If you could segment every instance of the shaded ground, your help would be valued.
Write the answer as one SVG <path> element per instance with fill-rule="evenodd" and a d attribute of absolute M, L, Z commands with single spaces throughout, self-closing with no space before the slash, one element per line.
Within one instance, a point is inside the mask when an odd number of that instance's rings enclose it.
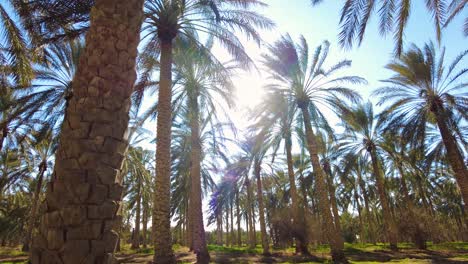
<path fill-rule="evenodd" d="M 346 245 L 346 254 L 351 263 L 362 264 L 384 263 L 417 264 L 435 264 L 444 263 L 453 264 L 468 263 L 468 243 L 443 243 L 445 244 L 430 245 L 428 250 L 420 250 L 412 249 L 408 244 L 402 244 L 400 252 L 390 252 L 383 244 L 373 245 Z M 261 263 L 327 263 L 329 260 L 328 247 L 320 247 L 315 249 L 312 256 L 307 257 L 303 256 L 294 255 L 292 248 L 284 250 L 274 250 L 270 256 L 264 256 L 260 254 L 261 248 L 252 249 L 240 248 L 229 248 L 217 246 L 209 246 L 212 263 L 240 264 Z M 120 263 L 149 263 L 152 259 L 152 250 L 148 249 L 137 252 L 124 248 L 122 253 L 117 254 Z M 27 255 L 14 248 L 0 248 L 0 263 L 25 263 L 27 260 Z M 195 255 L 183 247 L 174 247 L 176 254 L 179 263 L 193 263 L 195 260 Z"/>

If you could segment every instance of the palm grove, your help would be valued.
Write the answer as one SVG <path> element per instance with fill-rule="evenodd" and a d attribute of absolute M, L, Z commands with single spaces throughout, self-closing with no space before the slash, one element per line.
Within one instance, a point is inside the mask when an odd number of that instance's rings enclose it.
<path fill-rule="evenodd" d="M 445 49 L 431 42 L 421 47 L 405 44 L 404 33 L 410 13 L 411 1 L 345 1 L 340 22 L 340 45 L 347 48 L 365 41 L 366 26 L 371 15 L 378 16 L 381 34 L 394 34 L 396 56 L 385 66 L 392 74 L 373 93 L 381 112 L 359 95 L 355 88 L 366 84 L 365 77 L 345 74 L 352 66 L 349 60 L 332 61 L 328 57 L 331 44 L 325 41 L 312 49 L 304 37 L 294 39 L 286 33 L 273 43 L 263 43 L 259 32 L 274 28 L 274 22 L 254 11 L 267 4 L 256 0 L 219 0 L 35 1 L 11 0 L 0 5 L 0 18 L 2 31 L 0 105 L 0 239 L 3 246 L 20 244 L 29 252 L 31 263 L 104 263 L 115 260 L 113 254 L 123 242 L 130 242 L 133 248 L 154 246 L 154 263 L 176 263 L 172 243 L 185 245 L 195 252 L 199 263 L 208 263 L 210 259 L 207 244 L 262 246 L 263 254 L 269 254 L 271 249 L 295 246 L 297 253 L 306 254 L 319 244 L 329 244 L 333 261 L 345 264 L 344 242 L 387 242 L 392 250 L 398 250 L 398 242 L 409 241 L 424 249 L 427 241 L 468 240 L 465 203 L 468 199 L 468 177 L 466 162 L 468 108 L 466 50 L 450 60 L 445 57 Z M 262 102 L 248 113 L 251 124 L 246 131 L 237 131 L 228 114 L 235 105 L 233 76 L 257 67 L 266 70 L 268 81 Z M 443 37 L 443 30 L 468 5 L 464 0 L 442 1 L 427 0 L 427 15 L 434 20 L 437 42 Z M 253 61 L 243 47 L 240 36 L 266 46 L 260 61 Z M 142 127 L 145 122 L 154 118 L 156 122 L 154 150 L 143 149 L 140 143 L 152 135 Z M 227 64 L 212 54 L 213 45 L 220 45 L 233 59 Z M 338 126 L 328 123 L 330 111 L 340 120 Z M 202 197 L 209 202 L 209 212 L 202 209 Z M 213 232 L 205 232 L 205 223 L 215 227 Z M 467 19 L 463 31 L 468 34 Z M 321 1 L 312 1 L 311 8 Z"/>

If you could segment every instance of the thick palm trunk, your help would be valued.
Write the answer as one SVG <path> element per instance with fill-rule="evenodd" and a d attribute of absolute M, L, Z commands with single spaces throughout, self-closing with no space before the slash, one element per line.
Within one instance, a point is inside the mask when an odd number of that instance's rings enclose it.
<path fill-rule="evenodd" d="M 247 200 L 248 226 L 249 248 L 255 248 L 255 234 L 253 220 L 253 214 L 252 209 L 253 211 L 252 200 L 252 195 L 253 197 L 252 190 L 250 184 L 250 180 L 248 179 L 246 180 L 247 196 Z"/>
<path fill-rule="evenodd" d="M 28 227 L 23 246 L 22 251 L 27 252 L 25 251 L 29 251 L 30 247 L 30 243 L 32 238 L 32 233 L 35 225 L 37 221 L 37 209 L 39 201 L 41 189 L 42 189 L 43 178 L 44 174 L 47 169 L 47 161 L 42 161 L 39 166 L 39 170 L 37 178 L 37 183 L 34 194 L 29 220 Z"/>
<path fill-rule="evenodd" d="M 382 174 L 382 171 L 379 165 L 379 162 L 375 148 L 371 148 L 370 152 L 372 163 L 373 171 L 376 179 L 377 189 L 379 196 L 380 202 L 382 207 L 383 219 L 384 224 L 386 227 L 387 236 L 389 241 L 391 250 L 397 250 L 397 230 L 395 222 L 391 213 L 389 204 L 385 188 L 385 181 Z"/>
<path fill-rule="evenodd" d="M 132 242 L 131 249 L 138 249 L 140 246 L 140 233 L 141 213 L 141 176 L 137 181 L 137 189 L 136 206 L 135 221 L 135 225 L 134 234 Z"/>
<path fill-rule="evenodd" d="M 454 137 L 451 132 L 444 118 L 444 110 L 441 106 L 438 111 L 435 111 L 435 114 L 440 133 L 442 137 L 443 142 L 447 152 L 448 159 L 454 173 L 455 178 L 460 189 L 461 194 L 463 199 L 465 212 L 468 212 L 468 171 L 464 162 L 462 153 L 461 153 L 459 148 Z"/>
<path fill-rule="evenodd" d="M 171 102 L 172 98 L 172 77 L 173 45 L 172 41 L 175 36 L 167 36 L 162 33 L 159 34 L 161 45 L 160 76 L 158 102 L 157 130 L 156 167 L 156 174 L 154 198 L 153 221 L 152 225 L 155 227 L 154 242 L 155 247 L 154 264 L 160 264 L 175 263 L 175 258 L 172 247 L 172 241 L 170 225 L 170 184 L 171 162 L 171 152 L 170 154 L 171 142 L 172 110 Z"/>
<path fill-rule="evenodd" d="M 269 249 L 269 244 L 266 230 L 266 226 L 264 210 L 263 196 L 263 192 L 261 176 L 261 161 L 257 159 L 255 159 L 254 165 L 254 169 L 255 175 L 257 182 L 257 195 L 258 199 L 259 215 L 261 234 L 261 239 L 263 251 L 263 254 L 266 255 L 270 254 Z"/>
<path fill-rule="evenodd" d="M 340 239 L 340 235 L 335 227 L 330 209 L 330 201 L 328 197 L 324 173 L 320 165 L 318 154 L 317 142 L 313 131 L 311 125 L 310 115 L 308 110 L 307 105 L 302 105 L 301 108 L 304 120 L 306 132 L 307 145 L 316 179 L 315 178 L 316 189 L 318 193 L 319 205 L 324 224 L 325 233 L 329 241 L 331 249 L 332 258 L 335 263 L 347 263 L 347 261 L 343 251 L 344 247 L 343 239 Z"/>
<path fill-rule="evenodd" d="M 296 240 L 296 253 L 304 254 L 309 255 L 308 247 L 306 239 L 306 232 L 305 221 L 300 217 L 297 190 L 296 186 L 293 166 L 293 162 L 291 150 L 292 148 L 291 135 L 289 132 L 286 134 L 285 145 L 286 150 L 289 184 L 290 182 L 290 191 L 293 213 L 293 225 L 296 229 L 294 233 Z"/>
<path fill-rule="evenodd" d="M 239 191 L 237 188 L 236 193 L 236 211 L 237 229 L 237 243 L 240 248 L 242 246 L 241 229 L 241 221 L 240 204 L 239 195 Z"/>
<path fill-rule="evenodd" d="M 194 93 L 189 95 L 191 113 L 190 114 L 191 138 L 191 168 L 190 172 L 191 180 L 190 213 L 192 224 L 192 231 L 193 249 L 197 257 L 197 263 L 209 263 L 210 259 L 206 243 L 205 233 L 203 221 L 202 204 L 201 175 L 201 156 L 202 150 L 200 140 L 199 116 L 198 95 L 198 91 L 191 91 Z"/>
<path fill-rule="evenodd" d="M 52 181 L 47 185 L 46 204 L 39 234 L 33 239 L 30 260 L 33 264 L 46 263 L 110 263 L 114 258 L 113 254 L 115 250 L 118 238 L 117 228 L 115 224 L 122 191 L 122 178 L 119 173 L 127 146 L 126 132 L 128 125 L 132 90 L 136 77 L 135 64 L 141 24 L 143 20 L 143 0 L 96 0 L 91 15 L 91 26 L 86 38 L 86 48 L 80 59 L 78 69 L 73 81 L 74 94 L 70 101 L 62 128 Z"/>

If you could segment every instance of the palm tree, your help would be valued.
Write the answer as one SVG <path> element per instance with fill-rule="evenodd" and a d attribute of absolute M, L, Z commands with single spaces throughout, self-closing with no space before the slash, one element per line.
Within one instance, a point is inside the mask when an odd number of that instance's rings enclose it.
<path fill-rule="evenodd" d="M 0 57 L 0 61 L 2 66 L 0 73 L 7 73 L 13 76 L 14 82 L 18 85 L 27 86 L 33 78 L 33 72 L 31 58 L 33 58 L 30 45 L 27 40 L 27 36 L 24 31 L 20 22 L 13 18 L 17 14 L 10 14 L 7 10 L 16 11 L 12 8 L 9 8 L 12 1 L 3 1 L 0 5 L 0 29 L 2 33 L 0 45 L 1 46 Z M 9 67 L 4 67 L 6 61 L 9 61 Z"/>
<path fill-rule="evenodd" d="M 413 145 L 422 146 L 426 137 L 427 125 L 435 123 L 438 128 L 447 152 L 448 160 L 462 194 L 466 210 L 468 202 L 468 174 L 464 159 L 463 154 L 458 146 L 455 134 L 460 134 L 460 130 L 456 123 L 457 116 L 466 121 L 468 117 L 468 96 L 465 91 L 468 86 L 462 79 L 468 72 L 459 65 L 468 53 L 468 50 L 464 51 L 446 68 L 444 59 L 445 47 L 438 58 L 433 42 L 425 45 L 423 51 L 414 44 L 398 58 L 390 63 L 385 67 L 395 73 L 392 77 L 383 81 L 387 86 L 377 89 L 373 94 L 379 96 L 379 105 L 388 105 L 382 113 L 382 122 L 390 129 L 401 130 L 402 136 L 410 141 L 417 142 Z"/>
<path fill-rule="evenodd" d="M 37 218 L 38 205 L 40 201 L 40 195 L 42 190 L 43 182 L 44 175 L 50 166 L 51 165 L 49 160 L 54 154 L 56 150 L 58 141 L 56 136 L 54 136 L 52 131 L 48 130 L 46 136 L 37 135 L 31 139 L 26 141 L 26 147 L 29 151 L 33 151 L 32 156 L 37 158 L 37 163 L 38 173 L 36 179 L 36 184 L 33 197 L 31 209 L 29 216 L 29 222 L 27 226 L 27 230 L 22 250 L 25 251 L 29 251 L 32 236 L 32 232 L 37 222 L 38 216 Z"/>
<path fill-rule="evenodd" d="M 378 192 L 388 239 L 392 250 L 397 250 L 397 227 L 391 212 L 388 196 L 385 186 L 385 179 L 383 173 L 384 168 L 379 155 L 381 139 L 379 136 L 381 133 L 381 128 L 377 126 L 376 119 L 373 110 L 372 104 L 369 102 L 365 104 L 359 104 L 349 109 L 343 108 L 340 117 L 343 121 L 343 125 L 347 132 L 344 133 L 339 148 L 346 153 L 359 153 L 362 155 L 367 155 L 371 162 L 374 176 L 376 180 L 377 188 Z"/>
<path fill-rule="evenodd" d="M 265 99 L 256 108 L 253 112 L 254 116 L 257 120 L 254 126 L 260 128 L 265 138 L 265 142 L 269 142 L 270 147 L 273 149 L 273 156 L 275 156 L 283 141 L 286 154 L 292 209 L 293 207 L 293 226 L 298 228 L 293 233 L 296 238 L 296 253 L 309 254 L 304 229 L 302 228 L 305 224 L 300 216 L 297 190 L 293 165 L 292 146 L 293 140 L 292 136 L 295 124 L 296 109 L 291 98 L 285 98 L 283 94 L 273 91 L 266 95 Z"/>
<path fill-rule="evenodd" d="M 309 59 L 309 52 L 307 42 L 303 36 L 298 44 L 294 43 L 290 36 L 286 35 L 274 44 L 268 47 L 269 53 L 263 55 L 265 65 L 270 72 L 272 80 L 276 82 L 271 85 L 272 88 L 284 93 L 284 96 L 293 98 L 302 115 L 302 119 L 304 123 L 307 146 L 315 175 L 321 213 L 324 219 L 324 227 L 331 246 L 333 259 L 337 262 L 346 262 L 343 250 L 343 243 L 333 223 L 333 219 L 330 209 L 330 203 L 326 189 L 325 176 L 320 164 L 315 133 L 312 128 L 312 123 L 327 127 L 326 122 L 320 122 L 325 119 L 318 105 L 327 107 L 333 110 L 341 106 L 343 98 L 356 102 L 360 97 L 350 89 L 343 87 L 340 83 L 364 83 L 365 79 L 355 76 L 333 76 L 338 70 L 351 66 L 351 61 L 343 60 L 326 70 L 323 65 L 328 54 L 329 46 L 328 41 L 317 48 L 312 60 Z"/>
<path fill-rule="evenodd" d="M 444 27 L 445 27 L 457 16 L 461 13 L 468 4 L 468 1 L 464 0 L 453 0 L 447 8 L 450 14 L 448 18 L 446 19 Z M 468 17 L 465 18 L 464 27 L 464 32 L 465 36 L 468 36 Z"/>
<path fill-rule="evenodd" d="M 367 1 L 355 0 L 346 0 L 342 9 L 340 21 L 341 26 L 341 30 L 339 34 L 340 44 L 344 47 L 352 47 L 356 41 L 359 46 L 364 38 L 368 24 L 373 13 L 378 12 L 379 18 L 379 29 L 381 35 L 393 34 L 395 43 L 395 54 L 399 55 L 403 52 L 405 30 L 408 24 L 413 4 L 411 0 L 382 0 L 378 1 L 374 0 Z M 447 0 L 427 0 L 426 7 L 434 22 L 437 39 L 439 42 L 442 34 L 441 29 L 446 23 L 447 9 L 453 9 L 453 16 L 459 13 L 466 3 L 466 0 L 453 0 L 450 5 Z M 312 4 L 318 4 L 323 0 L 312 0 Z"/>
<path fill-rule="evenodd" d="M 49 263 L 60 261 L 69 263 L 89 260 L 103 263 L 112 260 L 118 237 L 113 224 L 116 218 L 122 191 L 120 171 L 127 147 L 126 134 L 129 119 L 130 99 L 136 77 L 135 64 L 140 29 L 143 17 L 143 0 L 110 1 L 96 0 L 91 17 L 91 25 L 86 40 L 86 47 L 80 59 L 80 64 L 73 80 L 73 96 L 70 100 L 62 127 L 52 180 L 48 185 L 46 197 L 47 206 L 42 219 L 39 233 L 33 240 L 30 258 L 31 263 Z"/>
<path fill-rule="evenodd" d="M 129 184 L 128 197 L 128 206 L 135 209 L 135 230 L 131 248 L 135 249 L 139 248 L 141 239 L 140 238 L 140 228 L 142 216 L 141 214 L 148 201 L 146 198 L 151 194 L 151 174 L 148 166 L 151 166 L 154 161 L 154 154 L 152 151 L 146 150 L 140 147 L 129 147 L 122 171 L 129 177 L 125 181 Z"/>
<path fill-rule="evenodd" d="M 259 43 L 260 39 L 257 28 L 265 29 L 274 26 L 272 22 L 249 8 L 266 5 L 258 0 L 247 0 L 235 1 L 223 0 L 219 1 L 183 0 L 151 0 L 146 3 L 147 19 L 144 29 L 149 39 L 145 49 L 156 50 L 159 46 L 160 54 L 160 71 L 157 115 L 157 125 L 156 176 L 153 219 L 153 226 L 157 226 L 155 237 L 155 249 L 154 262 L 159 263 L 171 263 L 175 261 L 172 249 L 170 229 L 170 182 L 171 160 L 170 155 L 172 112 L 172 86 L 173 40 L 178 37 L 189 39 L 203 49 L 202 43 L 197 40 L 197 33 L 204 33 L 220 42 L 236 59 L 246 65 L 251 64 L 251 60 L 245 52 L 241 43 L 235 34 L 236 28 Z M 199 256 L 201 261 L 204 256 Z"/>
<path fill-rule="evenodd" d="M 70 100 L 73 96 L 72 83 L 73 76 L 75 75 L 81 53 L 84 51 L 84 42 L 80 40 L 75 40 L 62 43 L 52 44 L 45 49 L 47 59 L 45 63 L 37 64 L 34 71 L 35 77 L 30 86 L 16 88 L 15 91 L 18 96 L 14 102 L 21 105 L 20 110 L 22 116 L 27 117 L 33 117 L 38 120 L 41 120 L 42 125 L 46 128 L 59 129 L 62 124 L 64 116 Z"/>
<path fill-rule="evenodd" d="M 177 110 L 180 103 L 185 102 L 182 106 L 190 127 L 190 169 L 191 187 L 189 203 L 192 238 L 193 240 L 193 248 L 197 255 L 197 260 L 201 263 L 209 261 L 209 254 L 207 248 L 203 221 L 202 204 L 201 167 L 204 156 L 204 152 L 208 150 L 206 146 L 208 142 L 202 142 L 203 139 L 213 140 L 214 144 L 219 146 L 214 146 L 213 150 L 216 152 L 220 145 L 215 141 L 223 141 L 220 127 L 214 124 L 219 124 L 219 114 L 227 112 L 223 108 L 223 102 L 229 107 L 233 106 L 233 100 L 231 96 L 234 86 L 230 78 L 231 68 L 224 66 L 213 58 L 202 49 L 191 47 L 186 44 L 181 43 L 175 48 L 174 61 L 175 80 L 177 80 L 175 88 L 175 94 L 178 99 L 175 103 Z M 203 130 L 209 130 L 209 138 L 203 138 Z"/>

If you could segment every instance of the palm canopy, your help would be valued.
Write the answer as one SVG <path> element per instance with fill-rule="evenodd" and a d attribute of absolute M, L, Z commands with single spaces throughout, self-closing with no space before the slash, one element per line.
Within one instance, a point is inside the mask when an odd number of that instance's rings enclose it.
<path fill-rule="evenodd" d="M 150 0 L 145 3 L 146 18 L 146 22 L 143 28 L 143 38 L 149 38 L 149 39 L 144 49 L 155 50 L 159 47 L 161 40 L 166 38 L 170 40 L 178 36 L 190 39 L 199 46 L 203 48 L 203 44 L 199 39 L 199 35 L 207 35 L 220 42 L 236 60 L 241 62 L 245 65 L 252 65 L 252 61 L 246 52 L 241 42 L 235 33 L 240 31 L 246 35 L 246 37 L 260 43 L 261 38 L 257 29 L 267 29 L 273 27 L 274 23 L 269 19 L 252 10 L 253 7 L 262 7 L 267 6 L 262 1 L 256 0 L 242 0 L 238 1 L 226 0 L 211 1 L 199 0 Z"/>
<path fill-rule="evenodd" d="M 319 108 L 324 107 L 329 110 L 335 111 L 343 106 L 343 98 L 355 102 L 360 101 L 360 96 L 353 90 L 343 86 L 344 83 L 359 84 L 365 84 L 366 80 L 358 76 L 338 75 L 340 71 L 351 66 L 351 60 L 343 60 L 335 64 L 328 68 L 325 68 L 326 59 L 329 53 L 330 44 L 327 40 L 321 45 L 317 47 L 312 57 L 310 57 L 308 44 L 305 38 L 301 36 L 299 42 L 295 43 L 289 35 L 285 35 L 272 45 L 268 46 L 269 54 L 263 54 L 263 63 L 269 73 L 272 84 L 266 86 L 270 89 L 282 92 L 284 96 L 291 97 L 296 103 L 298 107 L 308 107 L 313 117 L 313 121 L 318 123 L 319 120 L 326 120 Z M 328 126 L 327 122 L 322 122 L 322 126 Z"/>
<path fill-rule="evenodd" d="M 72 80 L 75 74 L 78 64 L 79 58 L 84 48 L 84 42 L 80 40 L 75 40 L 67 42 L 54 44 L 47 46 L 47 61 L 43 64 L 37 64 L 35 71 L 36 76 L 31 86 L 17 89 L 18 97 L 16 101 L 22 105 L 23 115 L 36 118 L 41 120 L 51 128 L 58 129 L 61 125 L 69 99 L 73 96 L 72 85 Z"/>
<path fill-rule="evenodd" d="M 344 153 L 351 153 L 365 155 L 373 149 L 378 149 L 379 142 L 382 141 L 381 130 L 377 125 L 377 120 L 374 114 L 372 103 L 368 102 L 364 104 L 360 104 L 348 109 L 342 108 L 340 115 L 340 119 L 343 120 L 342 126 L 345 128 L 345 132 L 341 137 L 339 147 L 340 151 Z"/>
<path fill-rule="evenodd" d="M 354 43 L 361 44 L 364 38 L 371 17 L 375 12 L 379 17 L 379 30 L 382 35 L 393 34 L 395 42 L 395 54 L 398 55 L 402 54 L 404 43 L 404 35 L 414 3 L 409 0 L 372 0 L 368 1 L 354 0 L 346 0 L 342 8 L 340 21 L 341 29 L 339 34 L 340 44 L 344 47 L 352 47 Z M 467 2 L 466 0 L 426 0 L 426 7 L 434 22 L 437 40 L 440 41 L 442 33 L 441 29 L 445 25 L 461 12 L 465 6 Z M 468 33 L 468 19 L 465 23 L 465 33 Z M 318 4 L 323 0 L 312 0 L 312 4 Z"/>
<path fill-rule="evenodd" d="M 404 52 L 401 57 L 390 63 L 385 67 L 395 73 L 392 77 L 383 81 L 387 85 L 376 90 L 373 94 L 379 97 L 378 105 L 383 105 L 387 108 L 381 113 L 381 121 L 389 129 L 401 129 L 402 135 L 424 145 L 428 123 L 436 124 L 436 112 L 440 111 L 453 131 L 460 131 L 457 127 L 452 125 L 458 123 L 455 119 L 459 116 L 464 120 L 468 120 L 468 94 L 466 90 L 468 83 L 462 78 L 468 74 L 468 70 L 463 67 L 462 63 L 467 54 L 468 50 L 462 52 L 447 66 L 445 62 L 445 47 L 438 57 L 432 41 L 421 49 L 413 44 L 408 51 Z"/>

